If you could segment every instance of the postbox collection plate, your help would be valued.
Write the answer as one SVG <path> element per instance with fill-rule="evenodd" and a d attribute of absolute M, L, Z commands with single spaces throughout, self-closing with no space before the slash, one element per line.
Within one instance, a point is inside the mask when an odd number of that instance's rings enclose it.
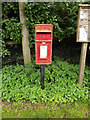
<path fill-rule="evenodd" d="M 52 34 L 53 26 L 50 24 L 36 24 L 35 27 L 35 54 L 36 64 L 51 64 L 52 58 Z"/>

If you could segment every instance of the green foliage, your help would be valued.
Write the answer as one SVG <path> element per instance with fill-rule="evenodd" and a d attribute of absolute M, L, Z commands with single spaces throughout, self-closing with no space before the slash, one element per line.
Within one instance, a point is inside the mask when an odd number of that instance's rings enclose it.
<path fill-rule="evenodd" d="M 6 99 L 8 101 L 21 100 L 25 99 L 31 101 L 32 103 L 37 102 L 47 102 L 62 103 L 68 103 L 68 102 L 72 103 L 79 100 L 84 102 L 84 101 L 88 100 L 88 75 L 90 75 L 90 73 L 87 68 L 86 66 L 85 71 L 84 77 L 83 84 L 82 86 L 79 86 L 77 82 L 78 78 L 79 65 L 69 65 L 68 63 L 61 61 L 56 57 L 54 57 L 55 61 L 53 61 L 51 65 L 46 65 L 45 68 L 45 83 L 44 81 L 45 88 L 43 91 L 41 88 L 41 75 L 40 71 L 41 67 L 40 65 L 35 65 L 35 60 L 33 63 L 26 65 L 28 66 L 24 67 L 22 65 L 10 66 L 4 66 L 2 69 L 2 100 Z"/>
<path fill-rule="evenodd" d="M 35 35 L 34 37 L 35 30 L 34 32 L 35 28 L 35 24 L 52 24 L 53 26 L 53 31 L 54 37 L 52 37 L 58 41 L 62 41 L 61 40 L 65 39 L 69 40 L 72 35 L 75 39 L 75 35 L 77 26 L 78 8 L 78 4 L 80 3 L 71 3 L 67 2 L 63 3 L 38 3 L 34 2 L 36 3 L 29 3 L 25 5 L 25 7 L 24 12 L 27 17 L 26 20 L 26 24 L 30 34 L 29 39 L 30 37 L 30 47 L 34 47 L 32 46 L 36 43 L 34 41 L 35 37 L 34 39 Z"/>
<path fill-rule="evenodd" d="M 20 21 L 19 18 L 19 8 L 18 3 L 9 2 L 5 2 L 3 3 L 2 4 L 2 38 L 6 43 L 6 40 L 11 41 L 9 40 L 15 41 L 16 41 L 16 42 L 21 40 L 22 37 L 21 32 L 22 26 L 20 22 L 18 21 Z"/>
<path fill-rule="evenodd" d="M 6 47 L 6 41 L 15 41 L 17 42 L 21 40 L 22 36 L 21 32 L 22 26 L 20 22 L 19 21 L 19 8 L 18 3 L 8 2 L 3 2 L 2 5 L 2 35 L 1 33 L 2 37 L 2 49 L 0 55 L 0 56 L 5 57 L 6 55 L 10 55 L 10 53 Z"/>
<path fill-rule="evenodd" d="M 7 19 L 3 20 L 2 23 L 2 29 L 3 27 L 2 32 L 2 39 L 4 40 L 6 40 L 11 41 L 9 40 L 16 41 L 17 42 L 21 40 L 22 36 L 21 31 L 22 26 L 20 22 L 19 22 L 14 18 L 9 19 L 11 20 Z"/>
<path fill-rule="evenodd" d="M 19 21 L 19 7 L 18 3 L 10 2 L 2 2 L 2 19 L 11 19 L 13 17 Z"/>
<path fill-rule="evenodd" d="M 4 56 L 10 55 L 10 53 L 6 48 L 5 42 L 0 39 L 0 57 L 6 57 Z"/>

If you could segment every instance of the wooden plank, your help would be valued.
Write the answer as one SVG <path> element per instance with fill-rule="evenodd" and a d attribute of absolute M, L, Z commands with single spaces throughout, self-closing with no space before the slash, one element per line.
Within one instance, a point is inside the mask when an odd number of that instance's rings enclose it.
<path fill-rule="evenodd" d="M 21 44 L 21 40 L 20 42 L 13 41 L 9 41 L 5 43 L 8 45 L 19 44 Z"/>
<path fill-rule="evenodd" d="M 79 8 L 78 17 L 78 23 L 77 28 L 77 32 L 76 36 L 77 34 L 76 39 L 77 37 L 76 42 L 79 42 L 79 26 L 80 22 L 79 24 L 80 15 L 81 7 Z"/>
<path fill-rule="evenodd" d="M 90 7 L 90 4 L 79 4 L 80 7 Z"/>
<path fill-rule="evenodd" d="M 84 42 L 82 43 L 86 43 L 90 42 L 90 40 L 86 41 L 83 41 Z M 78 41 L 78 42 L 82 42 L 82 41 Z"/>
<path fill-rule="evenodd" d="M 84 70 L 85 66 L 86 56 L 88 43 L 82 43 L 81 54 L 80 59 L 79 72 L 79 76 L 78 81 L 79 85 L 82 85 L 83 81 Z"/>

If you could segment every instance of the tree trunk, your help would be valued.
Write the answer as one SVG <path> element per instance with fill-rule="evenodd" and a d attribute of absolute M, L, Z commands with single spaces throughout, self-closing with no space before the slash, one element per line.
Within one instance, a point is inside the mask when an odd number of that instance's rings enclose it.
<path fill-rule="evenodd" d="M 23 0 L 26 2 L 20 2 L 22 0 L 19 0 L 19 10 L 20 17 L 20 21 L 22 24 L 22 36 L 23 34 L 22 41 L 22 48 L 23 52 L 24 64 L 25 65 L 31 62 L 31 57 L 29 45 L 29 32 L 27 28 L 26 27 L 25 22 L 26 18 L 24 13 L 23 12 L 24 8 L 24 4 L 28 1 L 27 0 Z"/>

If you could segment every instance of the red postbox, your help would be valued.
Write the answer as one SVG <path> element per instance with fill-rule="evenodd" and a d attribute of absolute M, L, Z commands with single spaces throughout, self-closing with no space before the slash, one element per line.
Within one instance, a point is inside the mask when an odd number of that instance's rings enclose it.
<path fill-rule="evenodd" d="M 53 26 L 50 24 L 36 24 L 35 27 L 35 50 L 36 60 L 36 64 L 51 64 L 51 63 L 52 59 L 51 61 L 52 55 L 52 32 Z"/>

